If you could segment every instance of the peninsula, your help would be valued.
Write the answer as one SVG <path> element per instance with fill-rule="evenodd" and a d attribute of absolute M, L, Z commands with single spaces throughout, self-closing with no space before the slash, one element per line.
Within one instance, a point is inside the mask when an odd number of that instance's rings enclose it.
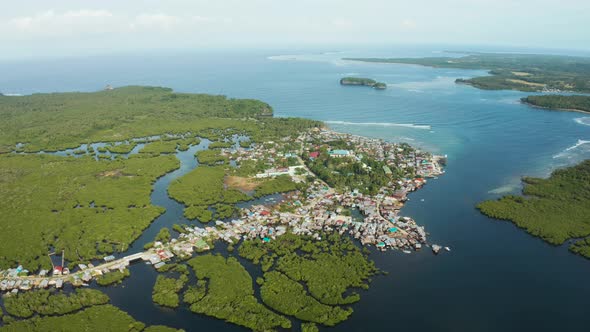
<path fill-rule="evenodd" d="M 522 102 L 528 105 L 536 107 L 549 109 L 590 113 L 590 96 L 580 95 L 544 95 L 540 96 L 529 96 L 521 99 Z"/>
<path fill-rule="evenodd" d="M 457 83 L 469 84 L 481 89 L 494 90 L 500 90 L 509 89 L 530 92 L 565 91 L 590 93 L 590 58 L 569 56 L 551 55 L 522 54 L 484 53 L 471 53 L 462 57 L 395 58 L 345 58 L 344 60 L 381 63 L 412 64 L 434 67 L 480 70 L 489 70 L 489 76 L 484 76 L 467 79 L 458 79 Z"/>
<path fill-rule="evenodd" d="M 22 97 L 0 97 L 0 142 L 4 153 L 0 153 L 0 198 L 5 202 L 0 209 L 0 288 L 12 309 L 3 315 L 6 330 L 16 330 L 33 326 L 49 326 L 67 318 L 79 323 L 80 330 L 109 313 L 140 332 L 146 326 L 130 319 L 98 292 L 65 297 L 66 290 L 81 286 L 106 287 L 122 282 L 135 282 L 128 266 L 143 259 L 161 273 L 153 285 L 152 300 L 159 305 L 174 308 L 184 305 L 195 313 L 210 316 L 257 331 L 290 328 L 292 318 L 301 321 L 307 329 L 314 330 L 317 324 L 331 327 L 345 320 L 354 312 L 350 306 L 361 298 L 354 290 L 369 288 L 370 277 L 379 273 L 363 246 L 412 253 L 430 245 L 435 254 L 442 248 L 428 243 L 425 229 L 410 217 L 399 215 L 409 193 L 422 187 L 428 178 L 443 175 L 444 158 L 406 145 L 334 132 L 320 122 L 295 118 L 273 118 L 271 106 L 256 100 L 227 99 L 221 96 L 178 94 L 167 88 L 128 87 L 93 93 L 42 94 Z M 135 245 L 146 229 L 154 231 L 152 222 L 166 211 L 149 200 L 156 180 L 179 169 L 187 170 L 162 191 L 184 206 L 184 215 L 196 223 L 161 229 L 152 242 Z M 205 254 L 217 245 L 228 246 L 224 256 Z M 259 271 L 250 272 L 235 256 L 251 261 Z M 60 302 L 70 303 L 72 310 L 59 317 L 51 317 L 65 307 Z M 154 326 L 144 331 L 170 331 L 166 327 Z M 186 154 L 197 160 L 187 165 Z M 40 310 L 35 303 L 48 302 Z M 252 273 L 260 275 L 253 284 Z M 46 288 L 56 289 L 50 296 Z"/>
<path fill-rule="evenodd" d="M 523 196 L 508 195 L 496 200 L 486 201 L 479 204 L 478 208 L 484 214 L 490 217 L 503 220 L 509 220 L 532 235 L 537 236 L 554 245 L 560 245 L 569 240 L 575 239 L 574 243 L 568 248 L 572 251 L 590 259 L 590 160 L 586 160 L 579 165 L 554 171 L 548 179 L 530 178 L 524 178 Z"/>
<path fill-rule="evenodd" d="M 373 79 L 367 78 L 349 77 L 345 77 L 340 80 L 340 84 L 343 85 L 364 86 L 373 87 L 373 88 L 381 90 L 386 89 L 387 85 L 386 84 L 382 82 L 378 82 Z"/>

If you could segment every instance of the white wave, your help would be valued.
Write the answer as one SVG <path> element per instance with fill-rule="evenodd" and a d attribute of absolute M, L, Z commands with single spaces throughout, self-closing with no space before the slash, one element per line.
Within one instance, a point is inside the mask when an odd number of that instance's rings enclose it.
<path fill-rule="evenodd" d="M 568 152 L 578 148 L 578 147 L 582 146 L 586 144 L 590 144 L 590 140 L 578 140 L 576 144 L 567 148 L 561 152 L 553 156 L 554 159 L 564 157 L 568 155 Z"/>
<path fill-rule="evenodd" d="M 566 149 L 565 151 L 569 151 L 574 149 L 582 145 L 590 143 L 590 141 L 582 140 L 578 140 L 578 142 L 574 145 Z"/>
<path fill-rule="evenodd" d="M 428 125 L 422 125 L 410 124 L 398 123 L 376 122 L 369 122 L 359 123 L 355 122 L 337 121 L 324 121 L 329 124 L 345 125 L 368 126 L 372 126 L 395 127 L 401 127 L 417 129 L 430 130 L 432 126 Z"/>
<path fill-rule="evenodd" d="M 7 93 L 3 94 L 4 96 L 13 97 L 19 97 L 23 96 L 22 94 L 10 93 Z"/>
<path fill-rule="evenodd" d="M 590 117 L 581 117 L 579 118 L 575 118 L 574 121 L 579 124 L 583 125 L 590 126 Z"/>

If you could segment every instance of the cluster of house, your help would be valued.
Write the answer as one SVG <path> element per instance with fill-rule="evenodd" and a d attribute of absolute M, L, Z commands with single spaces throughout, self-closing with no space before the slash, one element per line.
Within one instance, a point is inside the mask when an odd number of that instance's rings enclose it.
<path fill-rule="evenodd" d="M 446 161 L 446 157 L 440 156 L 433 156 L 429 153 L 415 149 L 406 144 L 399 144 L 387 142 L 383 140 L 342 133 L 326 130 L 317 129 L 301 135 L 297 140 L 305 145 L 304 150 L 311 159 L 319 157 L 320 153 L 319 148 L 323 145 L 329 148 L 328 153 L 330 157 L 341 158 L 354 158 L 361 162 L 364 156 L 369 156 L 375 160 L 385 162 L 387 165 L 383 167 L 383 171 L 387 174 L 392 174 L 391 168 L 398 168 L 403 169 L 414 168 L 416 174 L 425 177 L 435 177 L 444 173 L 442 166 Z M 333 149 L 329 147 L 329 143 L 335 141 L 346 142 L 349 149 Z M 321 141 L 321 145 L 316 144 Z"/>
<path fill-rule="evenodd" d="M 5 271 L 0 271 L 0 290 L 10 292 L 15 295 L 20 291 L 27 291 L 33 289 L 42 289 L 50 287 L 54 287 L 58 289 L 62 288 L 64 284 L 69 283 L 75 286 L 87 285 L 92 279 L 115 270 L 123 271 L 129 264 L 129 260 L 122 260 L 104 267 L 96 267 L 92 264 L 78 264 L 78 270 L 70 274 L 70 269 L 60 266 L 55 266 L 52 271 L 46 270 L 42 270 L 36 275 L 28 276 L 29 273 L 20 266 L 14 269 L 9 269 Z M 106 264 L 114 259 L 114 256 L 108 256 L 104 258 Z"/>
<path fill-rule="evenodd" d="M 79 270 L 73 273 L 59 266 L 53 267 L 52 276 L 48 276 L 50 271 L 43 270 L 36 276 L 29 276 L 22 266 L 0 272 L 0 290 L 15 292 L 52 286 L 60 288 L 67 282 L 77 286 L 84 285 L 96 277 L 114 270 L 124 271 L 132 260 L 142 259 L 158 269 L 175 256 L 188 257 L 196 251 L 200 252 L 210 250 L 210 243 L 219 239 L 231 244 L 244 239 L 257 239 L 263 242 L 269 242 L 289 231 L 295 234 L 308 235 L 320 240 L 323 233 L 330 232 L 346 233 L 358 240 L 364 245 L 373 245 L 382 250 L 389 248 L 407 251 L 421 249 L 427 242 L 425 230 L 411 218 L 399 216 L 399 212 L 407 198 L 408 193 L 421 187 L 426 181 L 424 177 L 441 175 L 443 171 L 441 166 L 445 157 L 432 156 L 409 147 L 385 142 L 380 140 L 322 130 L 315 130 L 298 137 L 295 141 L 301 144 L 302 150 L 298 153 L 308 153 L 311 158 L 320 156 L 314 143 L 344 140 L 351 149 L 335 149 L 329 151 L 330 156 L 336 158 L 356 158 L 360 161 L 366 155 L 386 163 L 383 172 L 392 172 L 389 167 L 402 168 L 414 167 L 419 177 L 394 180 L 374 195 L 365 195 L 356 190 L 338 193 L 318 178 L 309 184 L 305 192 L 290 193 L 285 201 L 273 206 L 257 205 L 242 209 L 240 218 L 228 222 L 216 221 L 215 226 L 199 227 L 186 226 L 180 236 L 165 243 L 155 242 L 153 248 L 141 253 L 134 254 L 117 260 L 114 256 L 104 257 L 104 263 L 98 266 L 78 264 Z M 301 181 L 302 177 L 296 175 L 297 169 L 302 168 L 309 172 L 304 165 L 285 168 L 272 168 L 276 158 L 298 157 L 295 153 L 285 152 L 281 143 L 268 142 L 273 144 L 257 145 L 250 149 L 227 150 L 237 162 L 245 160 L 263 160 L 269 169 L 256 177 L 271 177 L 290 174 L 295 180 Z M 442 247 L 434 244 L 432 248 L 436 254 Z M 278 208 L 282 204 L 291 205 L 287 210 Z"/>

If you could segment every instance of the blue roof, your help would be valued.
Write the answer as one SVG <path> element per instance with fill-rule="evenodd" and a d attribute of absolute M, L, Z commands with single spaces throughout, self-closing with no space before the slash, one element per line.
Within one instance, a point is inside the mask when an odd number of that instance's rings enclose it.
<path fill-rule="evenodd" d="M 330 154 L 339 155 L 348 155 L 350 152 L 347 150 L 343 150 L 337 149 L 339 150 L 333 150 L 329 152 Z"/>

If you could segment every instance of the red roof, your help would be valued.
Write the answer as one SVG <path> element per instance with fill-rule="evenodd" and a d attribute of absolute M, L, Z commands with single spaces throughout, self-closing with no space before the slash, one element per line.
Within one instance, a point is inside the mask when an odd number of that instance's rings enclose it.
<path fill-rule="evenodd" d="M 316 158 L 320 156 L 318 155 L 321 154 L 317 151 L 313 152 L 312 152 L 308 155 L 312 158 Z"/>
<path fill-rule="evenodd" d="M 63 271 L 63 268 L 60 266 L 55 266 L 54 269 L 54 271 L 61 271 L 59 272 Z"/>
<path fill-rule="evenodd" d="M 260 213 L 262 216 L 266 216 L 270 214 L 270 212 L 265 210 Z"/>

